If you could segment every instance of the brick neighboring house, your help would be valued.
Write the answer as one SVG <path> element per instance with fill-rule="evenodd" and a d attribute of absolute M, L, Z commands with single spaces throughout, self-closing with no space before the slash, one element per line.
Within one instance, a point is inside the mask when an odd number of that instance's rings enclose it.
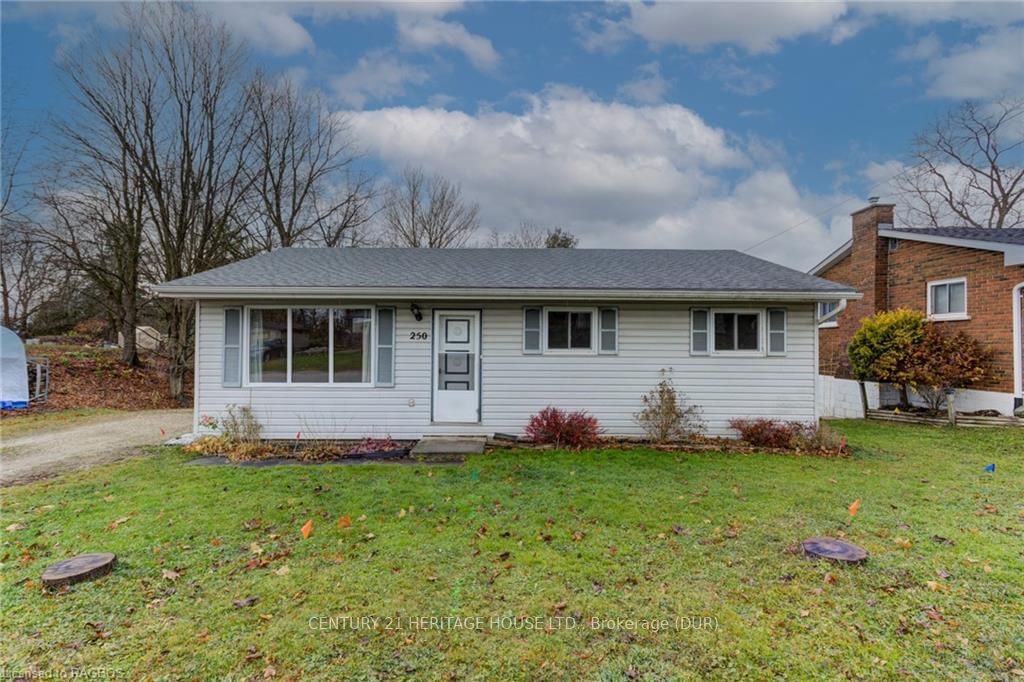
<path fill-rule="evenodd" d="M 1024 376 L 1021 321 L 1024 316 L 1024 228 L 989 229 L 956 227 L 944 228 L 894 228 L 892 204 L 873 204 L 852 214 L 852 238 L 810 270 L 811 274 L 851 286 L 864 294 L 862 300 L 849 302 L 846 308 L 819 328 L 819 373 L 827 377 L 851 379 L 846 348 L 862 319 L 876 312 L 900 308 L 917 309 L 954 330 L 966 332 L 988 346 L 993 352 L 994 376 L 958 397 L 958 408 L 964 410 L 988 408 L 1010 413 L 1022 404 Z M 831 311 L 836 304 L 819 304 L 819 318 Z"/>

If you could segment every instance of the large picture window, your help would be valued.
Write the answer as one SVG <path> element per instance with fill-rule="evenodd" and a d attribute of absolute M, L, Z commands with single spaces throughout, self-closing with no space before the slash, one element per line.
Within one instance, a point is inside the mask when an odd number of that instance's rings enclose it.
<path fill-rule="evenodd" d="M 292 308 L 250 308 L 248 318 L 248 344 L 249 354 L 248 383 L 253 384 L 292 383 L 327 384 L 371 384 L 373 380 L 373 310 L 369 308 L 296 307 Z"/>
<path fill-rule="evenodd" d="M 280 309 L 250 309 L 249 334 L 249 382 L 254 383 L 286 383 L 288 379 L 288 308 Z"/>

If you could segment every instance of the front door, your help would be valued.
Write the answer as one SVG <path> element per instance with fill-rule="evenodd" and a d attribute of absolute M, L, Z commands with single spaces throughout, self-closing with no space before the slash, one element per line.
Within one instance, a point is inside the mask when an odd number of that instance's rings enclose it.
<path fill-rule="evenodd" d="M 434 324 L 433 422 L 479 423 L 480 384 L 479 380 L 480 360 L 479 354 L 480 336 L 479 328 L 480 316 L 479 311 L 435 311 Z"/>

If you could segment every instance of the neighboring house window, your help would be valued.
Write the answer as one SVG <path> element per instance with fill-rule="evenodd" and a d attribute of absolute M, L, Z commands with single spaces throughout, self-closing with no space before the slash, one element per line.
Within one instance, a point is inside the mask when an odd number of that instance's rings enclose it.
<path fill-rule="evenodd" d="M 760 352 L 760 325 L 761 313 L 757 311 L 713 311 L 713 349 L 715 353 L 742 352 Z"/>
<path fill-rule="evenodd" d="M 830 314 L 836 310 L 838 306 L 838 302 L 833 301 L 831 302 L 819 302 L 817 305 L 817 317 L 820 319 Z M 836 317 L 832 318 L 819 324 L 819 328 L 833 328 L 838 327 L 838 321 Z"/>
<path fill-rule="evenodd" d="M 599 352 L 603 354 L 615 354 L 618 350 L 617 338 L 618 332 L 617 308 L 603 308 L 599 310 Z"/>
<path fill-rule="evenodd" d="M 938 320 L 946 320 L 967 319 L 967 290 L 965 277 L 951 280 L 932 281 L 928 283 L 928 314 L 931 319 Z"/>
<path fill-rule="evenodd" d="M 252 384 L 287 383 L 333 384 L 368 384 L 372 382 L 373 345 L 372 322 L 373 310 L 369 308 L 341 308 L 298 307 L 294 308 L 249 308 L 249 355 L 248 382 Z"/>
<path fill-rule="evenodd" d="M 768 309 L 767 313 L 768 323 L 768 355 L 784 355 L 787 350 L 787 313 L 785 309 Z"/>
<path fill-rule="evenodd" d="M 241 386 L 242 360 L 241 355 L 242 323 L 242 310 L 238 308 L 224 308 L 224 359 L 222 381 L 223 387 L 237 387 Z"/>
<path fill-rule="evenodd" d="M 594 311 L 589 309 L 546 309 L 546 350 L 553 351 L 586 351 L 593 352 L 594 346 Z"/>
<path fill-rule="evenodd" d="M 542 349 L 541 341 L 542 337 L 542 312 L 541 308 L 524 308 L 524 314 L 523 337 L 523 353 L 541 353 Z"/>
<path fill-rule="evenodd" d="M 710 314 L 708 310 L 704 309 L 691 309 L 691 337 L 690 352 L 694 355 L 705 355 L 709 353 L 709 324 Z"/>

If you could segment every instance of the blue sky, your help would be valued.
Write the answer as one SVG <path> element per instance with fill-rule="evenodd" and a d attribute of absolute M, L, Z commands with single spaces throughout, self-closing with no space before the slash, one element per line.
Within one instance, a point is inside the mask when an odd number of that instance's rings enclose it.
<path fill-rule="evenodd" d="M 322 91 L 338 114 L 347 116 L 372 168 L 386 179 L 406 164 L 419 164 L 460 182 L 467 197 L 480 203 L 485 233 L 512 230 L 522 220 L 561 225 L 580 235 L 583 247 L 745 248 L 789 228 L 795 228 L 752 252 L 797 267 L 808 267 L 849 235 L 848 215 L 870 194 L 888 194 L 887 179 L 900 169 L 913 135 L 961 98 L 987 99 L 1007 91 L 1024 93 L 1024 3 L 671 3 L 647 4 L 595 3 L 361 4 L 264 2 L 200 4 L 250 44 L 255 61 Z M 3 3 L 2 64 L 5 88 L 4 114 L 36 123 L 68 110 L 54 67 L 57 51 L 117 31 L 117 6 L 113 4 Z"/>

